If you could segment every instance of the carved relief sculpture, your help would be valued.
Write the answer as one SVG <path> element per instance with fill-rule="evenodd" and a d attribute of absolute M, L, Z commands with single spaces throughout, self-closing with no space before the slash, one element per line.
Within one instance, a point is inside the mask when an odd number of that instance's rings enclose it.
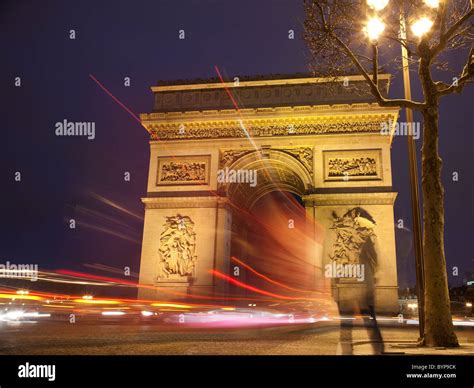
<path fill-rule="evenodd" d="M 271 151 L 275 151 L 284 152 L 292 156 L 300 162 L 307 170 L 312 176 L 313 172 L 313 149 L 310 147 L 294 147 L 290 148 L 271 148 Z M 251 149 L 247 149 L 245 150 L 226 150 L 221 152 L 220 163 L 221 168 L 223 167 L 232 165 L 235 162 L 242 157 L 255 151 Z"/>
<path fill-rule="evenodd" d="M 251 150 L 226 150 L 221 153 L 220 164 L 221 168 L 223 167 L 232 165 L 236 160 L 240 158 L 249 153 L 254 152 Z"/>
<path fill-rule="evenodd" d="M 173 277 L 186 277 L 192 275 L 196 262 L 196 257 L 195 253 L 196 247 L 196 235 L 194 231 L 194 224 L 190 217 L 178 215 L 176 216 L 166 217 L 165 228 L 160 237 L 159 260 L 159 272 L 158 279 Z"/>
<path fill-rule="evenodd" d="M 382 174 L 383 170 L 382 161 L 382 153 L 381 149 L 352 149 L 348 150 L 333 150 L 323 151 L 324 167 L 324 177 L 325 181 L 348 181 L 357 180 L 361 181 L 368 180 L 382 180 Z"/>
<path fill-rule="evenodd" d="M 158 161 L 158 172 L 157 185 L 172 185 L 195 184 L 208 184 L 209 168 L 209 156 L 189 156 L 187 157 L 172 158 L 168 157 L 160 157 Z"/>
<path fill-rule="evenodd" d="M 329 159 L 328 163 L 329 169 L 328 173 L 329 177 L 357 176 L 377 176 L 377 168 L 376 159 L 371 157 L 361 157 L 357 158 L 333 158 Z"/>
<path fill-rule="evenodd" d="M 382 121 L 378 119 L 372 120 L 354 120 L 350 122 L 344 122 L 346 121 L 322 123 L 318 122 L 312 123 L 295 123 L 292 132 L 288 131 L 288 123 L 254 123 L 248 132 L 251 137 L 307 135 L 357 133 L 379 133 Z M 150 133 L 152 140 L 194 139 L 215 138 L 243 138 L 247 136 L 240 125 L 230 121 L 223 126 L 221 122 L 208 124 L 205 129 L 196 126 L 198 124 L 188 123 L 186 126 L 187 130 L 184 132 L 180 132 L 179 125 L 171 124 L 151 124 L 147 125 L 147 129 Z"/>
<path fill-rule="evenodd" d="M 191 163 L 187 162 L 181 163 L 170 162 L 169 164 L 163 164 L 161 172 L 161 182 L 172 181 L 205 181 L 205 170 L 206 168 L 205 163 Z"/>
<path fill-rule="evenodd" d="M 359 264 L 361 263 L 368 264 L 373 268 L 375 268 L 377 261 L 375 250 L 375 242 L 376 236 L 374 232 L 375 222 L 368 212 L 359 207 L 348 210 L 341 218 L 333 211 L 333 224 L 330 229 L 334 230 L 336 237 L 332 252 L 329 256 L 330 260 L 342 265 L 351 264 Z"/>
<path fill-rule="evenodd" d="M 298 148 L 291 148 L 279 149 L 293 156 L 299 161 L 300 161 L 312 176 L 313 172 L 313 149 L 310 147 L 302 147 Z"/>

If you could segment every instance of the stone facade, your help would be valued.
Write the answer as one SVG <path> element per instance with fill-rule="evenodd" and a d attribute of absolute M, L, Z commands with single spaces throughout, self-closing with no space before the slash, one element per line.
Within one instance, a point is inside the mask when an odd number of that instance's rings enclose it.
<path fill-rule="evenodd" d="M 358 95 L 340 85 L 330 85 L 328 80 L 311 78 L 247 81 L 238 85 L 213 83 L 159 86 L 151 88 L 155 94 L 155 112 L 140 115 L 143 125 L 150 133 L 150 164 L 147 195 L 143 200 L 145 207 L 145 220 L 140 275 L 140 282 L 148 286 L 140 291 L 140 297 L 175 299 L 184 298 L 186 293 L 220 294 L 225 292 L 225 285 L 215 279 L 209 271 L 215 269 L 229 275 L 233 212 L 236 206 L 249 209 L 265 194 L 278 189 L 288 191 L 303 198 L 308 222 L 325 228 L 326 237 L 322 243 L 308 247 L 308 252 L 322 271 L 330 263 L 338 233 L 334 225 L 334 216 L 354 215 L 360 222 L 362 210 L 376 221 L 370 231 L 377 253 L 377 268 L 375 272 L 375 300 L 378 311 L 397 312 L 397 284 L 393 206 L 396 194 L 392 192 L 392 182 L 390 157 L 391 137 L 380 133 L 382 123 L 397 122 L 398 108 L 379 108 L 364 88 L 362 78 L 350 77 L 350 85 L 358 90 Z M 218 182 L 218 170 L 226 167 L 234 169 L 251 169 L 257 171 L 257 186 Z M 357 294 L 363 305 L 364 285 L 335 279 L 332 283 L 334 297 L 343 304 Z M 246 103 L 245 109 L 235 110 L 223 96 L 228 96 L 224 86 Z M 173 274 L 167 277 L 158 276 L 163 267 Z M 178 228 L 184 218 L 190 227 Z M 383 81 L 388 84 L 388 76 L 382 76 Z M 168 268 L 186 268 L 179 271 Z"/>

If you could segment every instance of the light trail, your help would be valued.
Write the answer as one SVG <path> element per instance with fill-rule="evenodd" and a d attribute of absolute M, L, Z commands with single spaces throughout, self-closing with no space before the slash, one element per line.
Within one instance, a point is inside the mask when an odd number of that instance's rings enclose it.
<path fill-rule="evenodd" d="M 34 295 L 20 295 L 15 293 L 13 294 L 5 293 L 1 293 L 0 295 L 0 299 L 4 299 L 23 300 L 34 300 L 38 301 L 43 299 L 42 297 Z"/>
<path fill-rule="evenodd" d="M 81 226 L 106 233 L 122 239 L 128 241 L 132 242 L 136 244 L 141 244 L 141 241 L 137 240 L 137 239 L 116 231 L 103 227 L 95 225 L 90 224 L 83 221 L 77 220 L 76 219 L 76 224 L 80 226 Z M 69 219 L 65 218 L 65 221 L 69 221 Z"/>
<path fill-rule="evenodd" d="M 87 208 L 83 206 L 75 206 L 74 210 L 76 213 L 80 213 L 86 216 L 100 220 L 104 220 L 109 222 L 112 224 L 116 224 L 120 227 L 127 229 L 132 232 L 136 232 L 135 228 L 131 227 L 129 220 L 123 220 L 111 216 L 104 213 Z M 117 208 L 107 203 L 105 204 L 109 205 L 115 208 Z M 142 217 L 139 221 L 143 221 Z"/>
<path fill-rule="evenodd" d="M 317 290 L 304 290 L 291 287 L 284 284 L 276 281 L 260 273 L 254 269 L 250 266 L 238 259 L 233 256 L 232 255 L 231 260 L 232 260 L 245 268 L 254 274 L 270 283 L 274 284 L 280 287 L 293 291 L 304 293 L 313 293 L 311 292 L 323 293 L 323 291 Z"/>
<path fill-rule="evenodd" d="M 141 221 L 143 221 L 143 216 L 141 216 L 127 209 L 113 201 L 106 198 L 94 192 L 90 192 L 91 195 L 100 201 L 120 211 L 137 219 Z"/>
<path fill-rule="evenodd" d="M 216 300 L 231 300 L 235 301 L 240 300 L 245 301 L 249 300 L 253 300 L 261 302 L 270 302 L 273 300 L 265 300 L 253 298 L 219 297 L 215 296 L 201 295 L 191 294 L 168 290 L 158 287 L 150 285 L 146 285 L 135 282 L 114 278 L 96 275 L 92 275 L 79 272 L 75 271 L 65 270 L 58 270 L 57 273 L 61 274 L 89 279 L 107 281 L 105 282 L 113 283 L 130 285 L 136 287 L 157 290 L 164 293 L 181 296 L 197 299 Z"/>
<path fill-rule="evenodd" d="M 289 300 L 310 301 L 317 301 L 321 299 L 313 298 L 298 298 L 282 295 L 277 294 L 260 289 L 237 280 L 216 270 L 209 270 L 209 272 L 215 276 L 239 287 L 264 295 L 270 296 L 277 299 Z"/>
<path fill-rule="evenodd" d="M 170 307 L 188 309 L 194 307 L 191 305 L 182 304 L 172 303 L 151 303 L 151 306 L 158 307 Z"/>
<path fill-rule="evenodd" d="M 98 305 L 103 304 L 107 305 L 114 304 L 130 304 L 134 305 L 147 304 L 156 307 L 195 308 L 214 308 L 229 307 L 227 306 L 208 304 L 193 304 L 189 303 L 185 304 L 177 303 L 172 303 L 168 301 L 162 301 L 142 299 L 116 298 L 84 298 L 84 296 L 68 295 L 66 299 L 62 294 L 61 296 L 52 294 L 31 293 L 28 295 L 21 295 L 11 292 L 0 293 L 0 299 L 23 300 L 27 300 L 47 302 L 47 304 L 42 304 L 42 306 L 49 307 L 72 308 L 72 306 L 54 304 L 60 302 L 65 302 L 71 304 L 81 304 Z M 48 303 L 51 299 L 52 303 Z"/>
<path fill-rule="evenodd" d="M 139 117 L 133 112 L 124 104 L 107 89 L 103 84 L 98 81 L 94 75 L 90 74 L 89 73 L 89 77 L 107 94 L 121 107 L 128 113 L 143 127 L 144 127 Z"/>
<path fill-rule="evenodd" d="M 95 305 L 102 304 L 117 304 L 121 303 L 117 300 L 99 299 L 73 299 L 72 302 L 82 304 L 97 304 Z"/>
<path fill-rule="evenodd" d="M 90 264 L 87 263 L 83 265 L 86 267 L 106 272 L 123 275 L 124 271 L 123 268 L 116 268 L 114 267 L 96 263 Z M 139 278 L 139 273 L 131 271 L 129 277 L 135 278 Z"/>

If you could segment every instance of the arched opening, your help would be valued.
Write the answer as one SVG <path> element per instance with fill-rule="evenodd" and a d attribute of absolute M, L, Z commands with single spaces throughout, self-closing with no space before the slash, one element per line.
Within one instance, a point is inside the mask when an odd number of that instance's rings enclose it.
<path fill-rule="evenodd" d="M 301 197 L 311 190 L 311 177 L 309 173 L 299 161 L 285 153 L 274 153 L 264 158 L 255 153 L 238 160 L 229 167 L 235 171 L 255 171 L 257 178 L 254 185 L 244 182 L 236 182 L 222 185 L 233 204 L 233 218 L 231 246 L 232 268 L 238 270 L 238 281 L 272 294 L 294 297 L 308 296 L 322 285 L 317 282 L 322 269 L 316 267 L 314 253 L 311 249 L 314 245 L 313 220 L 308 220 L 305 208 Z M 256 295 L 251 290 L 234 287 L 232 291 L 241 295 Z"/>
<path fill-rule="evenodd" d="M 307 165 L 305 165 L 293 155 L 286 151 L 272 149 L 264 152 L 260 151 L 255 151 L 249 152 L 231 163 L 222 166 L 221 170 L 223 178 L 219 190 L 227 195 L 233 202 L 236 206 L 249 211 L 254 205 L 258 201 L 267 194 L 273 191 L 284 191 L 295 194 L 300 197 L 312 190 L 312 177 Z"/>
<path fill-rule="evenodd" d="M 248 263 L 259 272 L 276 281 L 296 289 L 305 289 L 310 290 L 314 288 L 314 265 L 308 261 L 308 236 L 306 215 L 304 207 L 299 196 L 285 191 L 271 191 L 259 199 L 250 209 L 250 213 L 258 222 L 250 223 L 247 239 L 248 247 L 246 258 Z M 275 291 L 288 291 L 257 277 L 253 281 L 262 286 L 269 287 Z"/>

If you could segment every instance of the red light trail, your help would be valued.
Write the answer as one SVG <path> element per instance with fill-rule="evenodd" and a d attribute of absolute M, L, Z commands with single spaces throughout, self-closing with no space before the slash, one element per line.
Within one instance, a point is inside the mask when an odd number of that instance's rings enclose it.
<path fill-rule="evenodd" d="M 261 278 L 271 283 L 281 287 L 289 290 L 298 292 L 307 293 L 315 292 L 322 293 L 322 291 L 318 290 L 305 290 L 293 288 L 282 283 L 276 281 L 260 273 L 247 264 L 238 259 L 234 257 L 231 257 L 231 261 L 232 260 L 251 272 Z"/>
<path fill-rule="evenodd" d="M 278 299 L 291 300 L 319 300 L 314 298 L 298 298 L 277 294 L 266 291 L 247 284 L 239 281 L 233 278 L 218 271 L 214 270 L 208 270 L 215 276 L 239 287 L 264 295 L 270 296 Z"/>

